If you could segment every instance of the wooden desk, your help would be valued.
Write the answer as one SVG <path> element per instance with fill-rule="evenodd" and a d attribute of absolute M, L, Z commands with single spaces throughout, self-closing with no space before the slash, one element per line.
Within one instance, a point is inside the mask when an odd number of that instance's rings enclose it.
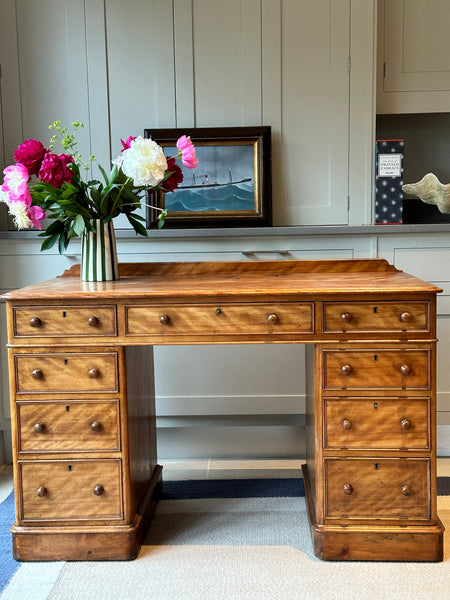
<path fill-rule="evenodd" d="M 383 260 L 340 260 L 215 263 L 173 263 L 122 265 L 120 281 L 104 283 L 82 283 L 76 268 L 53 280 L 5 294 L 7 302 L 16 502 L 16 521 L 12 528 L 14 555 L 18 560 L 81 560 L 130 559 L 136 557 L 159 494 L 162 469 L 157 465 L 152 351 L 155 344 L 307 343 L 307 460 L 303 470 L 315 554 L 324 559 L 440 561 L 443 555 L 443 528 L 436 511 L 436 449 L 435 396 L 436 294 L 439 288 L 395 269 Z"/>

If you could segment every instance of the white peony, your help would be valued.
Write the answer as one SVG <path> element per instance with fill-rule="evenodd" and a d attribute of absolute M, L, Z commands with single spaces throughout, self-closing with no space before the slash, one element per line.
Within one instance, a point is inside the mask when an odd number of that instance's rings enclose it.
<path fill-rule="evenodd" d="M 14 223 L 19 230 L 24 229 L 30 228 L 32 224 L 28 214 L 28 206 L 24 202 L 18 201 L 14 201 L 10 203 L 9 207 L 10 212 L 13 217 Z"/>
<path fill-rule="evenodd" d="M 121 156 L 123 159 L 122 170 L 128 177 L 132 178 L 135 186 L 156 186 L 163 180 L 167 169 L 167 162 L 162 149 L 157 143 L 150 139 L 145 139 L 139 136 L 132 141 L 129 148 L 123 151 Z"/>

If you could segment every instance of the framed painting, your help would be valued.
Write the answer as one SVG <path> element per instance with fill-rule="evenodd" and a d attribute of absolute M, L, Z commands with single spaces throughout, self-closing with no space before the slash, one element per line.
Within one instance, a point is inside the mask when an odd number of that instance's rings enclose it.
<path fill-rule="evenodd" d="M 178 163 L 183 170 L 183 181 L 177 189 L 169 193 L 154 192 L 149 195 L 149 204 L 168 211 L 164 226 L 182 228 L 268 226 L 272 225 L 271 157 L 271 127 L 263 127 L 235 127 L 164 129 L 144 129 L 144 136 L 157 142 L 164 150 L 166 156 L 173 156 L 176 152 L 176 141 L 183 135 L 190 136 L 195 146 L 198 163 L 197 168 L 191 170 Z M 158 211 L 149 207 L 147 214 L 147 228 L 154 228 L 158 226 Z"/>

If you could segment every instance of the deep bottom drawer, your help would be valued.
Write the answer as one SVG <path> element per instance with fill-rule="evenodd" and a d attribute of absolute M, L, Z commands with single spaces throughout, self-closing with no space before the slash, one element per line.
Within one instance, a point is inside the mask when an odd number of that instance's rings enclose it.
<path fill-rule="evenodd" d="M 121 461 L 114 459 L 106 460 L 64 460 L 19 462 L 20 471 L 22 498 L 21 518 L 23 522 L 32 521 L 67 520 L 74 521 L 98 519 L 121 519 L 123 515 L 121 485 Z"/>
<path fill-rule="evenodd" d="M 331 458 L 325 460 L 325 519 L 407 519 L 425 520 L 430 519 L 430 459 L 404 459 L 400 458 L 386 459 L 337 459 Z"/>

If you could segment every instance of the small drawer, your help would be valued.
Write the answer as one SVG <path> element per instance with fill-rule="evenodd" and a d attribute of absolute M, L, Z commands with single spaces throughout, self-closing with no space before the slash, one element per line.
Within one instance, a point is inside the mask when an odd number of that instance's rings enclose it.
<path fill-rule="evenodd" d="M 324 303 L 324 318 L 323 329 L 324 333 L 349 332 L 394 332 L 398 331 L 421 332 L 430 332 L 430 302 L 392 302 L 370 303 L 366 302 L 344 303 L 333 303 Z"/>
<path fill-rule="evenodd" d="M 326 449 L 422 449 L 426 450 L 430 448 L 430 398 L 414 398 L 404 399 L 372 398 L 344 399 L 324 398 L 324 445 Z"/>
<path fill-rule="evenodd" d="M 359 349 L 357 350 L 341 351 L 323 350 L 323 389 L 415 389 L 430 389 L 430 350 L 374 350 Z"/>
<path fill-rule="evenodd" d="M 14 337 L 65 337 L 70 336 L 79 337 L 88 336 L 92 337 L 101 336 L 117 336 L 116 317 L 116 306 L 93 306 L 89 307 L 77 306 L 43 307 L 37 306 L 35 307 L 13 307 L 13 325 Z"/>
<path fill-rule="evenodd" d="M 430 459 L 375 459 L 325 459 L 325 519 L 403 519 L 428 520 L 430 516 Z"/>
<path fill-rule="evenodd" d="M 21 518 L 22 522 L 59 520 L 70 521 L 113 519 L 123 519 L 121 481 L 121 460 L 111 460 L 39 461 L 19 462 L 19 475 L 22 494 L 21 501 Z"/>
<path fill-rule="evenodd" d="M 15 354 L 14 360 L 16 375 L 16 389 L 18 394 L 33 393 L 78 392 L 118 392 L 118 357 L 116 352 L 108 353 L 59 353 L 37 354 Z"/>
<path fill-rule="evenodd" d="M 126 307 L 126 335 L 145 335 L 152 334 L 157 336 L 208 334 L 274 334 L 285 334 L 303 332 L 313 332 L 313 303 L 280 303 L 272 304 L 262 303 L 240 304 L 225 303 L 210 305 L 151 305 L 141 306 L 135 305 Z"/>
<path fill-rule="evenodd" d="M 120 451 L 120 445 L 119 408 L 117 400 L 97 402 L 93 401 L 87 402 L 68 401 L 64 402 L 18 402 L 17 406 L 19 429 L 19 452 L 56 452 L 79 451 Z"/>

